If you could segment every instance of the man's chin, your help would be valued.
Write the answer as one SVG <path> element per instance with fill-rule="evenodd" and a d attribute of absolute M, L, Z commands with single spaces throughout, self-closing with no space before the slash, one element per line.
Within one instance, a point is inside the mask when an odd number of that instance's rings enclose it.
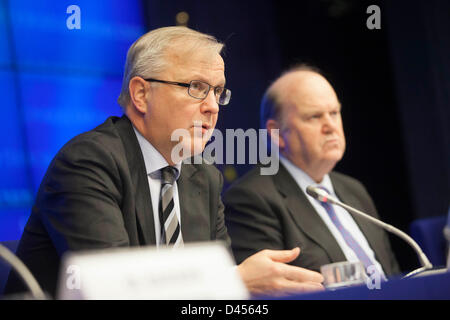
<path fill-rule="evenodd" d="M 203 141 L 205 140 L 201 138 L 194 138 L 193 141 L 193 143 L 188 147 L 187 148 L 190 152 L 191 157 L 201 155 L 205 148 L 207 141 Z"/>
<path fill-rule="evenodd" d="M 172 150 L 171 159 L 172 157 L 172 162 L 176 163 L 180 163 L 180 162 L 198 155 L 202 154 L 206 144 L 202 138 L 194 138 L 189 142 L 184 143 L 182 142 L 176 145 Z"/>
<path fill-rule="evenodd" d="M 344 152 L 342 150 L 336 149 L 334 150 L 329 150 L 324 158 L 328 161 L 333 162 L 337 162 L 341 160 L 343 156 Z"/>

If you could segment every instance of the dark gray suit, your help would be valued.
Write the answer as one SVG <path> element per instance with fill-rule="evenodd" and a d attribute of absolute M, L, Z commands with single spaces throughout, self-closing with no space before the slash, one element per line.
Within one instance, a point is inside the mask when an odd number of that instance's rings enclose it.
<path fill-rule="evenodd" d="M 278 174 L 271 176 L 261 176 L 259 165 L 254 168 L 228 189 L 224 196 L 224 202 L 226 207 L 225 218 L 235 257 L 238 263 L 259 250 L 266 249 L 291 249 L 298 246 L 302 249 L 300 255 L 292 264 L 313 270 L 318 271 L 322 265 L 346 260 L 344 254 L 326 225 L 320 217 L 296 182 L 281 163 Z M 377 217 L 377 213 L 373 202 L 362 184 L 353 178 L 331 171 L 330 176 L 336 195 L 345 203 Z M 353 217 L 368 241 L 382 267 L 387 275 L 392 275 L 400 272 L 397 262 L 392 252 L 387 234 L 378 227 L 358 217 Z"/>
<path fill-rule="evenodd" d="M 55 291 L 61 254 L 69 250 L 79 250 L 129 246 L 155 245 L 156 241 L 151 201 L 150 194 L 144 159 L 130 121 L 124 115 L 122 118 L 110 117 L 101 125 L 93 130 L 75 137 L 60 150 L 51 163 L 41 184 L 29 219 L 19 244 L 17 254 L 29 268 L 44 290 L 54 295 Z M 177 182 L 180 202 L 181 226 L 184 242 L 219 240 L 229 241 L 224 221 L 224 209 L 220 196 L 223 180 L 221 173 L 212 165 L 193 165 L 183 164 L 180 177 Z M 4 292 L 9 293 L 25 290 L 20 281 L 12 272 Z"/>

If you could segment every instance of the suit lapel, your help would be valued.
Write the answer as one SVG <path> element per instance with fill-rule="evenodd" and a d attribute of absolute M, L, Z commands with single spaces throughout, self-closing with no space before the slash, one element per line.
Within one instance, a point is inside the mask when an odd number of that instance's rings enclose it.
<path fill-rule="evenodd" d="M 210 240 L 211 236 L 210 231 L 212 228 L 210 219 L 209 212 L 209 189 L 207 183 L 204 182 L 208 180 L 204 172 L 197 170 L 192 164 L 183 164 L 182 167 L 180 176 L 177 181 L 180 206 L 181 228 L 184 242 L 203 241 Z"/>
<path fill-rule="evenodd" d="M 285 197 L 287 207 L 297 225 L 303 232 L 320 246 L 321 246 L 328 255 L 331 261 L 342 261 L 346 260 L 345 256 L 334 238 L 323 221 L 317 213 L 303 192 L 282 164 L 280 164 L 279 172 L 273 177 L 275 184 L 280 193 Z"/>
<path fill-rule="evenodd" d="M 377 259 L 383 267 L 386 272 L 389 272 L 389 262 L 389 258 L 384 249 L 383 244 L 383 240 L 382 233 L 380 228 L 374 224 L 359 216 L 353 214 L 349 212 L 364 235 L 375 254 Z M 349 192 L 344 184 L 340 183 L 340 180 L 334 179 L 332 174 L 329 175 L 331 179 L 336 193 L 339 199 L 343 202 L 348 205 L 364 212 L 364 211 L 368 209 L 362 207 L 361 203 L 353 192 Z M 371 212 L 366 212 L 369 214 Z"/>
<path fill-rule="evenodd" d="M 135 199 L 136 212 L 139 230 L 144 242 L 143 245 L 152 245 L 156 244 L 156 240 L 153 213 L 151 202 L 150 192 L 147 177 L 144 159 L 130 120 L 125 115 L 116 123 L 116 127 L 123 142 L 127 161 L 133 186 L 132 194 L 134 195 Z"/>

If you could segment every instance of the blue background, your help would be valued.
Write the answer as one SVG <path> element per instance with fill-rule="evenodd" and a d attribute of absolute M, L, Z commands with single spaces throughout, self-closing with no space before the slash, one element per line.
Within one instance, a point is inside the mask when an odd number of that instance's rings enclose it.
<path fill-rule="evenodd" d="M 141 1 L 75 1 L 81 10 L 81 29 L 69 29 L 65 21 L 73 14 L 66 12 L 68 6 L 74 3 L 63 1 L 10 1 L 0 0 L 0 68 L 1 108 L 3 119 L 0 129 L 0 241 L 18 239 L 30 213 L 30 209 L 41 180 L 51 160 L 58 150 L 71 138 L 102 123 L 108 116 L 123 114 L 116 100 L 120 91 L 123 67 L 128 47 L 145 32 Z"/>

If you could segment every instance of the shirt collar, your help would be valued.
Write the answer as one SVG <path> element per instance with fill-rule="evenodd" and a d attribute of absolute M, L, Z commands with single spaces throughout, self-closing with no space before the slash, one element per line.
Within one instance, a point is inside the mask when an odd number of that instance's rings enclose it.
<path fill-rule="evenodd" d="M 306 194 L 306 188 L 311 185 L 316 186 L 323 186 L 328 190 L 331 195 L 335 195 L 334 189 L 330 178 L 328 174 L 325 175 L 320 183 L 315 182 L 309 175 L 286 158 L 281 155 L 279 157 L 281 162 L 294 179 L 305 194 Z"/>
<path fill-rule="evenodd" d="M 151 177 L 158 178 L 160 177 L 160 170 L 165 167 L 170 165 L 168 163 L 158 150 L 133 126 L 134 131 L 138 140 L 139 145 L 141 149 L 144 159 L 146 170 L 147 175 L 150 175 Z M 178 170 L 176 179 L 178 179 L 180 175 L 181 171 L 181 162 L 174 165 Z"/>

